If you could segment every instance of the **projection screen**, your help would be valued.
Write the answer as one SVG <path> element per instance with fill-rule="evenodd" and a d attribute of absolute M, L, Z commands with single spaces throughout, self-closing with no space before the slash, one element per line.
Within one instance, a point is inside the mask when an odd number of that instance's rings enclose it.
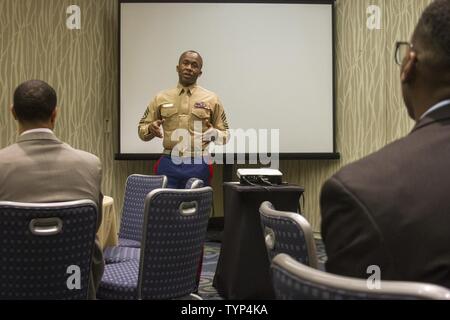
<path fill-rule="evenodd" d="M 170 3 L 120 1 L 120 82 L 119 149 L 116 159 L 154 159 L 163 151 L 162 139 L 156 138 L 146 143 L 139 139 L 137 125 L 152 98 L 163 90 L 176 87 L 178 80 L 176 66 L 181 53 L 191 49 L 199 52 L 204 60 L 202 76 L 198 80 L 198 85 L 216 93 L 223 103 L 232 136 L 227 146 L 211 146 L 210 151 L 218 153 L 246 154 L 265 151 L 279 153 L 280 158 L 336 158 L 334 130 L 334 74 L 333 1 L 323 1 L 319 4 L 306 3 Z M 252 138 L 256 134 L 257 142 Z"/>

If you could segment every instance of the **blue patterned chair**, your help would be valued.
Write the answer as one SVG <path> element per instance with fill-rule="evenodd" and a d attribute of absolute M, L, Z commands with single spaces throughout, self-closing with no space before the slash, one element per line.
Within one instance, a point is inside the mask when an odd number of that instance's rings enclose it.
<path fill-rule="evenodd" d="M 203 180 L 196 178 L 190 178 L 187 182 L 185 188 L 186 189 L 194 189 L 204 187 L 204 183 Z"/>
<path fill-rule="evenodd" d="M 103 277 L 97 295 L 98 299 L 169 299 L 187 296 L 195 291 L 197 272 L 207 228 L 208 220 L 212 204 L 212 187 L 193 189 L 159 189 L 152 191 L 145 199 L 145 217 L 143 239 L 139 260 L 135 259 L 106 265 Z"/>
<path fill-rule="evenodd" d="M 297 213 L 280 211 L 276 210 L 270 202 L 266 201 L 260 205 L 260 219 L 269 259 L 271 261 L 278 253 L 285 253 L 290 255 L 300 262 L 315 268 L 317 268 L 317 260 L 315 244 L 311 227 L 307 220 L 301 215 Z"/>
<path fill-rule="evenodd" d="M 127 177 L 125 192 L 119 235 L 119 246 L 140 248 L 141 244 L 142 231 L 144 218 L 144 202 L 148 193 L 157 188 L 165 188 L 167 184 L 167 176 L 143 175 L 134 174 Z"/>
<path fill-rule="evenodd" d="M 1 259 L 0 268 L 0 299 L 87 299 L 92 255 L 94 245 L 98 213 L 96 204 L 90 200 L 48 203 L 36 203 L 0 202 L 0 255 Z"/>
<path fill-rule="evenodd" d="M 450 300 L 450 290 L 433 284 L 414 282 L 388 281 L 380 281 L 379 288 L 369 288 L 366 279 L 360 279 L 341 276 L 332 274 L 312 268 L 301 263 L 286 254 L 279 254 L 274 259 L 271 266 L 276 297 L 281 300 L 410 300 L 427 299 Z"/>
<path fill-rule="evenodd" d="M 128 238 L 127 240 L 121 239 L 121 244 L 117 247 L 107 247 L 104 252 L 105 262 L 108 264 L 128 261 L 134 259 L 139 259 L 140 255 L 140 248 L 136 246 L 139 244 L 136 242 L 131 242 Z M 187 182 L 185 189 L 191 189 L 200 188 L 204 186 L 203 180 L 195 178 L 190 178 Z M 163 187 L 168 183 L 165 181 Z"/>

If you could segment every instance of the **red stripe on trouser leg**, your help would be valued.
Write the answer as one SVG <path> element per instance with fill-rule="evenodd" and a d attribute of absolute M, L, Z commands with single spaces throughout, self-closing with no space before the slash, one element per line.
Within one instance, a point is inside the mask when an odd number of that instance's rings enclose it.
<path fill-rule="evenodd" d="M 212 180 L 214 172 L 213 166 L 212 164 L 208 164 L 209 174 L 208 186 L 209 185 L 211 185 Z"/>
<path fill-rule="evenodd" d="M 160 157 L 154 165 L 153 168 L 153 172 L 156 176 L 157 174 L 157 172 L 161 159 Z"/>

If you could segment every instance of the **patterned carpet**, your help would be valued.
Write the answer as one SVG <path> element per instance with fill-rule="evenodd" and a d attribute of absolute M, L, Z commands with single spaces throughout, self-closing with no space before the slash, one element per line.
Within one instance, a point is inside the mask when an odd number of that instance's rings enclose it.
<path fill-rule="evenodd" d="M 213 280 L 219 256 L 220 252 L 220 248 L 221 244 L 216 242 L 206 242 L 204 248 L 204 255 L 201 275 L 198 293 L 203 299 L 208 300 L 219 300 L 223 299 L 217 292 L 213 285 Z"/>
<path fill-rule="evenodd" d="M 216 289 L 212 286 L 215 271 L 220 252 L 220 242 L 206 241 L 204 249 L 204 255 L 203 264 L 200 283 L 198 293 L 203 299 L 208 300 L 222 300 L 223 298 L 217 293 Z M 316 239 L 316 245 L 317 253 L 319 264 L 319 269 L 324 270 L 324 264 L 326 260 L 326 255 L 325 251 L 324 246 L 321 240 Z"/>

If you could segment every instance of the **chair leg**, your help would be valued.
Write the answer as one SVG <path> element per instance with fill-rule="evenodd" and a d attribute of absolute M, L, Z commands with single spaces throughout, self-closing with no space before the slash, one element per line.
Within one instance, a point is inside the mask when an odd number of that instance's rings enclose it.
<path fill-rule="evenodd" d="M 199 284 L 201 278 L 202 266 L 203 262 L 204 246 L 202 246 L 201 251 L 201 256 L 200 256 L 198 268 L 197 273 L 196 286 L 196 290 L 193 292 L 198 292 Z"/>

